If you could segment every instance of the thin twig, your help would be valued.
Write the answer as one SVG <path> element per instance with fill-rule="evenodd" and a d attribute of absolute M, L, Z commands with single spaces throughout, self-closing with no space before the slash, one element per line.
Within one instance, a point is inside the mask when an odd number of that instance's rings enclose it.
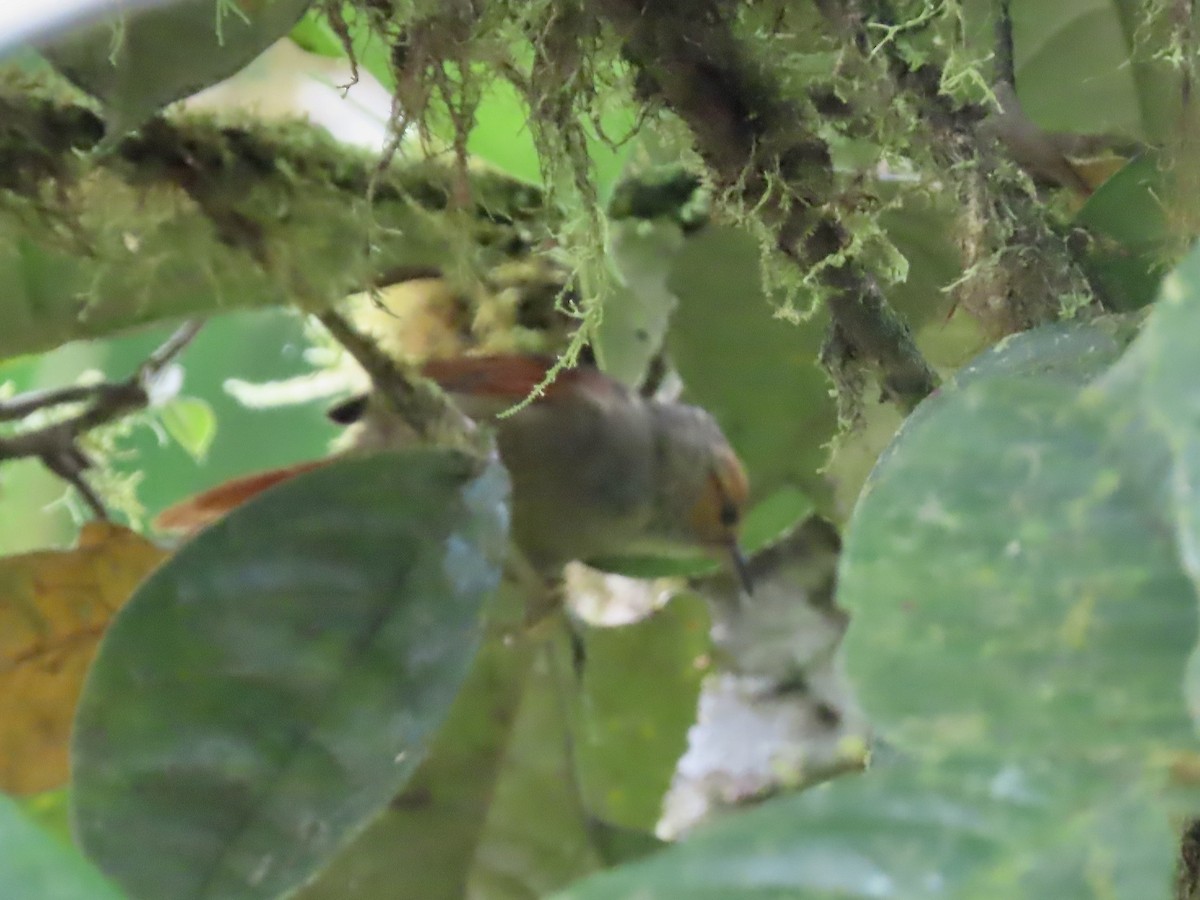
<path fill-rule="evenodd" d="M 86 401 L 92 399 L 96 396 L 97 385 L 75 385 L 63 388 L 30 391 L 8 400 L 0 400 L 0 422 L 11 421 L 18 421 L 37 411 L 55 406 Z"/>
<path fill-rule="evenodd" d="M 74 487 L 97 518 L 108 518 L 101 500 L 87 482 L 84 473 L 94 462 L 79 446 L 79 439 L 91 430 L 146 407 L 150 401 L 150 385 L 194 338 L 202 326 L 202 321 L 189 321 L 182 326 L 151 354 L 130 377 L 122 381 L 30 392 L 0 403 L 0 421 L 16 421 L 43 410 L 72 403 L 88 404 L 82 410 L 57 422 L 0 438 L 0 462 L 36 457 L 53 473 Z"/>
<path fill-rule="evenodd" d="M 354 358 L 370 378 L 375 390 L 385 398 L 395 413 L 426 443 L 444 446 L 452 446 L 482 454 L 491 450 L 470 421 L 430 382 L 410 376 L 397 363 L 337 312 L 330 310 L 318 314 L 317 318 Z"/>
<path fill-rule="evenodd" d="M 144 380 L 151 378 L 159 373 L 192 342 L 204 325 L 204 320 L 192 320 L 185 323 L 178 329 L 158 348 L 149 356 L 139 369 L 139 373 Z"/>

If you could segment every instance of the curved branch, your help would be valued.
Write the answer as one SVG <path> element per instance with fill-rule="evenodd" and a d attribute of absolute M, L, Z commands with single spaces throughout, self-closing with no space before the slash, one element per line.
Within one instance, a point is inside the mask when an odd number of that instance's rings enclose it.
<path fill-rule="evenodd" d="M 86 107 L 64 100 L 61 87 L 11 72 L 0 73 L 0 319 L 0 358 L 48 349 L 74 339 L 99 337 L 137 325 L 258 306 L 294 304 L 313 311 L 325 308 L 346 294 L 385 281 L 390 270 L 435 266 L 447 271 L 488 266 L 542 238 L 555 219 L 537 189 L 494 172 L 471 173 L 468 186 L 452 167 L 427 163 L 394 166 L 378 176 L 372 203 L 366 197 L 378 164 L 374 156 L 337 145 L 318 128 L 304 124 L 229 124 L 206 116 L 180 115 L 152 121 L 108 152 L 95 152 L 103 131 L 101 120 Z M 473 200 L 464 210 L 455 207 L 462 195 Z"/>
<path fill-rule="evenodd" d="M 193 321 L 184 324 L 147 358 L 130 377 L 122 381 L 68 387 L 61 389 L 28 393 L 0 403 L 0 421 L 13 421 L 56 406 L 79 402 L 87 404 L 81 411 L 62 420 L 10 436 L 0 436 L 0 463 L 23 458 L 37 458 L 52 472 L 75 487 L 97 518 L 107 518 L 103 503 L 87 482 L 84 474 L 93 462 L 79 445 L 80 438 L 93 429 L 109 423 L 149 405 L 152 385 L 155 379 L 191 342 L 202 328 L 203 322 Z"/>
<path fill-rule="evenodd" d="M 852 239 L 842 222 L 825 205 L 832 197 L 833 169 L 828 147 L 812 128 L 805 127 L 803 113 L 785 100 L 778 79 L 761 67 L 735 37 L 720 4 L 706 0 L 592 0 L 597 13 L 611 23 L 623 41 L 626 56 L 640 69 L 643 91 L 659 98 L 691 127 L 699 151 L 722 186 L 738 190 L 747 206 L 754 209 L 775 235 L 777 247 L 806 274 L 813 272 L 828 293 L 828 305 L 840 342 L 858 359 L 877 368 L 886 396 L 909 410 L 936 387 L 937 375 L 920 353 L 904 321 L 891 309 L 874 279 L 860 265 L 844 257 Z"/>

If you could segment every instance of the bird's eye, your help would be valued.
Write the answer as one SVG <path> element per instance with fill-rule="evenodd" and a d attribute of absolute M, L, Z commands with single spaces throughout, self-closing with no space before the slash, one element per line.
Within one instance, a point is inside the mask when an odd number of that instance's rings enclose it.
<path fill-rule="evenodd" d="M 739 511 L 735 504 L 727 500 L 721 504 L 719 511 L 719 520 L 721 525 L 727 527 L 732 527 L 738 523 L 740 516 Z"/>

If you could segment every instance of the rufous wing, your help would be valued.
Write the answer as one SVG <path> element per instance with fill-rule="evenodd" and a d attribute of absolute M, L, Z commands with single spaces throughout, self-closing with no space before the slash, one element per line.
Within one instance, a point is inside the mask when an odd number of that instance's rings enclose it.
<path fill-rule="evenodd" d="M 155 519 L 154 524 L 157 530 L 191 534 L 207 526 L 248 500 L 271 487 L 303 473 L 326 465 L 330 460 L 322 459 L 256 473 L 233 479 L 167 508 Z"/>
<path fill-rule="evenodd" d="M 438 383 L 443 389 L 464 401 L 464 410 L 468 415 L 495 414 L 522 401 L 544 382 L 555 361 L 552 357 L 511 354 L 431 360 L 422 367 L 422 374 Z M 157 517 L 154 524 L 160 530 L 190 534 L 208 525 L 259 493 L 295 476 L 327 464 L 328 460 L 316 460 L 236 478 L 170 507 Z M 544 390 L 540 398 L 550 400 L 582 389 L 600 395 L 620 393 L 621 387 L 594 368 L 586 367 L 561 371 Z M 361 418 L 366 408 L 366 397 L 355 397 L 334 407 L 330 415 L 341 424 L 349 424 Z"/>
<path fill-rule="evenodd" d="M 550 399 L 582 389 L 604 394 L 619 389 L 615 382 L 591 366 L 561 370 L 549 384 L 543 385 L 555 362 L 554 357 L 512 354 L 430 360 L 422 366 L 422 374 L 438 383 L 442 389 L 452 394 L 483 399 L 491 398 L 509 404 L 515 404 L 526 398 L 538 387 L 542 386 L 541 398 Z"/>

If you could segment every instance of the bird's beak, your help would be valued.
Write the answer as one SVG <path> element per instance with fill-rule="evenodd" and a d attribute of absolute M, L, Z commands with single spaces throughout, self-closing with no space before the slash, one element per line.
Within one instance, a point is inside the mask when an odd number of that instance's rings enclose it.
<path fill-rule="evenodd" d="M 736 542 L 730 544 L 729 552 L 732 566 L 736 579 L 747 597 L 752 596 L 753 592 L 753 583 L 747 559 Z"/>

